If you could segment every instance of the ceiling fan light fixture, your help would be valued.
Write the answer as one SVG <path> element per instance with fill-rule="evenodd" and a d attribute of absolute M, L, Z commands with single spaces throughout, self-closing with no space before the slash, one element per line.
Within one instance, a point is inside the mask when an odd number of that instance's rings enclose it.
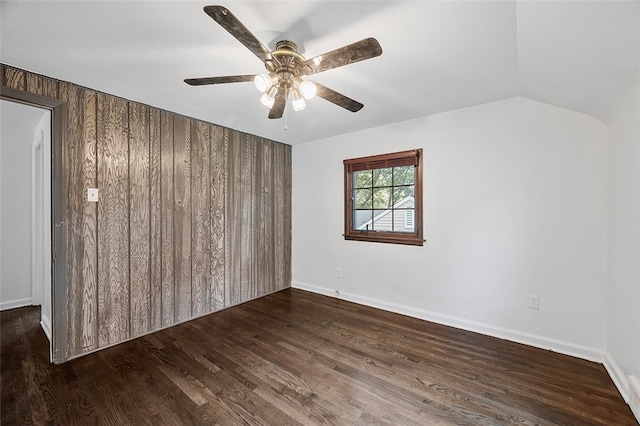
<path fill-rule="evenodd" d="M 305 109 L 306 107 L 306 103 L 304 99 L 300 94 L 299 90 L 295 88 L 292 91 L 292 98 L 293 96 L 292 104 L 294 111 L 301 111 Z"/>
<path fill-rule="evenodd" d="M 317 91 L 317 88 L 315 84 L 309 81 L 304 81 L 300 82 L 299 88 L 300 92 L 304 98 L 308 100 L 314 97 Z"/>
<path fill-rule="evenodd" d="M 273 84 L 273 80 L 270 75 L 266 74 L 259 74 L 254 77 L 254 82 L 258 90 L 263 93 L 267 91 Z"/>
<path fill-rule="evenodd" d="M 275 96 L 277 92 L 277 87 L 272 85 L 260 98 L 260 102 L 266 107 L 270 109 L 273 107 L 275 100 Z"/>
<path fill-rule="evenodd" d="M 289 94 L 295 110 L 300 111 L 306 107 L 306 101 L 315 95 L 351 112 L 358 112 L 364 105 L 344 95 L 319 84 L 307 82 L 300 77 L 318 73 L 376 57 L 382 54 L 382 48 L 375 38 L 369 37 L 322 54 L 307 60 L 298 50 L 296 43 L 289 40 L 280 40 L 276 42 L 275 50 L 271 50 L 252 34 L 235 15 L 223 6 L 212 5 L 204 7 L 204 12 L 262 61 L 267 73 L 184 79 L 185 83 L 194 86 L 228 83 L 249 82 L 253 80 L 260 93 L 260 102 L 270 109 L 268 119 L 280 119 L 286 111 L 287 101 Z"/>

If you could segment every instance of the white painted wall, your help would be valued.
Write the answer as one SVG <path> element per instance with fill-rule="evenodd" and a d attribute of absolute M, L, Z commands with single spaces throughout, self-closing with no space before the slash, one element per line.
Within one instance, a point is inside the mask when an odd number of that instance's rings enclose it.
<path fill-rule="evenodd" d="M 607 351 L 614 369 L 612 376 L 623 389 L 628 388 L 627 379 L 630 374 L 640 379 L 640 83 L 636 82 L 612 112 L 607 122 L 609 129 L 608 164 L 608 291 L 607 295 L 608 311 L 608 334 Z"/>
<path fill-rule="evenodd" d="M 585 115 L 518 97 L 333 138 L 293 146 L 293 286 L 328 294 L 340 290 L 340 297 L 431 320 L 601 361 L 606 329 L 606 148 L 607 132 L 604 123 Z M 343 240 L 343 159 L 403 150 L 415 148 L 424 149 L 424 201 L 425 247 L 414 247 Z M 540 296 L 540 310 L 527 309 L 528 294 Z M 332 267 L 343 267 L 343 279 L 333 278 Z"/>
<path fill-rule="evenodd" d="M 31 192 L 32 162 L 31 153 L 34 130 L 47 111 L 8 102 L 2 101 L 1 113 L 2 125 L 0 136 L 0 263 L 0 310 L 29 305 L 32 303 L 32 282 L 31 209 L 32 197 Z M 26 115 L 24 120 L 16 119 L 23 111 Z"/>

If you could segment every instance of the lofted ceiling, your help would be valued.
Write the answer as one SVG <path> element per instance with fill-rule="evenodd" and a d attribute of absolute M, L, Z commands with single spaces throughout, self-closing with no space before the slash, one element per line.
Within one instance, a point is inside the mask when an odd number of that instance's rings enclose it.
<path fill-rule="evenodd" d="M 272 50 L 279 39 L 295 41 L 307 59 L 367 37 L 375 37 L 383 48 L 382 56 L 308 77 L 365 104 L 364 109 L 354 114 L 317 97 L 308 101 L 306 110 L 295 113 L 289 105 L 284 119 L 268 120 L 268 110 L 258 102 L 259 93 L 251 82 L 195 87 L 184 84 L 183 78 L 264 73 L 262 62 L 202 11 L 208 1 L 1 1 L 0 17 L 0 61 L 6 64 L 282 142 L 295 144 L 520 95 L 604 119 L 615 102 L 633 82 L 638 80 L 640 1 L 364 1 L 238 1 L 223 3 L 260 40 Z"/>

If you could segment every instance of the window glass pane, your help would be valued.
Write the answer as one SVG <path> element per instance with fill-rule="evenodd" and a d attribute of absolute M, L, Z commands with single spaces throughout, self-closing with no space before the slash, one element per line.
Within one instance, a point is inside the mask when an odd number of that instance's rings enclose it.
<path fill-rule="evenodd" d="M 374 188 L 373 193 L 373 209 L 386 209 L 391 207 L 391 188 Z"/>
<path fill-rule="evenodd" d="M 354 179 L 354 188 L 372 187 L 372 170 L 364 170 L 358 171 L 353 173 Z"/>
<path fill-rule="evenodd" d="M 414 209 L 401 209 L 397 210 L 393 209 L 393 232 L 414 232 Z"/>
<path fill-rule="evenodd" d="M 373 169 L 373 186 L 377 187 L 384 186 L 392 186 L 392 174 L 393 168 L 384 168 L 382 169 Z"/>
<path fill-rule="evenodd" d="M 383 210 L 374 210 L 374 216 L 373 229 L 376 231 L 381 231 L 388 232 L 392 231 L 392 209 L 385 209 Z"/>
<path fill-rule="evenodd" d="M 398 187 L 394 187 L 394 195 L 393 202 L 394 206 L 404 208 L 410 208 L 414 207 L 414 201 L 410 200 L 404 200 L 408 197 L 414 195 L 414 186 L 400 186 Z M 403 203 L 400 206 L 399 203 Z"/>
<path fill-rule="evenodd" d="M 393 229 L 391 229 L 395 232 L 403 232 L 404 230 L 404 219 L 403 221 L 404 215 L 404 211 L 400 210 L 394 210 L 393 213 Z"/>
<path fill-rule="evenodd" d="M 359 230 L 366 230 L 368 225 L 368 230 L 372 230 L 373 212 L 372 210 L 354 210 L 354 216 L 353 220 L 354 224 L 354 229 Z"/>
<path fill-rule="evenodd" d="M 372 189 L 355 189 L 354 192 L 354 201 L 355 209 L 372 209 Z"/>
<path fill-rule="evenodd" d="M 414 174 L 415 166 L 403 166 L 401 167 L 395 167 L 393 171 L 394 175 L 394 185 L 409 185 L 414 183 L 414 178 L 415 172 Z"/>

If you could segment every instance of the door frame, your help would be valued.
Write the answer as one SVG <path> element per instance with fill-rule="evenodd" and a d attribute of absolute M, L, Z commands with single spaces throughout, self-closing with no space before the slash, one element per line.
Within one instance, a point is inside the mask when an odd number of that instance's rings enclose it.
<path fill-rule="evenodd" d="M 68 358 L 67 333 L 67 231 L 67 194 L 65 157 L 66 145 L 67 103 L 61 100 L 34 94 L 4 86 L 0 87 L 0 98 L 49 110 L 51 114 L 51 208 L 52 215 L 51 232 L 52 273 L 51 278 L 51 310 L 52 332 L 51 341 L 52 357 L 51 362 L 58 364 L 65 362 Z"/>

